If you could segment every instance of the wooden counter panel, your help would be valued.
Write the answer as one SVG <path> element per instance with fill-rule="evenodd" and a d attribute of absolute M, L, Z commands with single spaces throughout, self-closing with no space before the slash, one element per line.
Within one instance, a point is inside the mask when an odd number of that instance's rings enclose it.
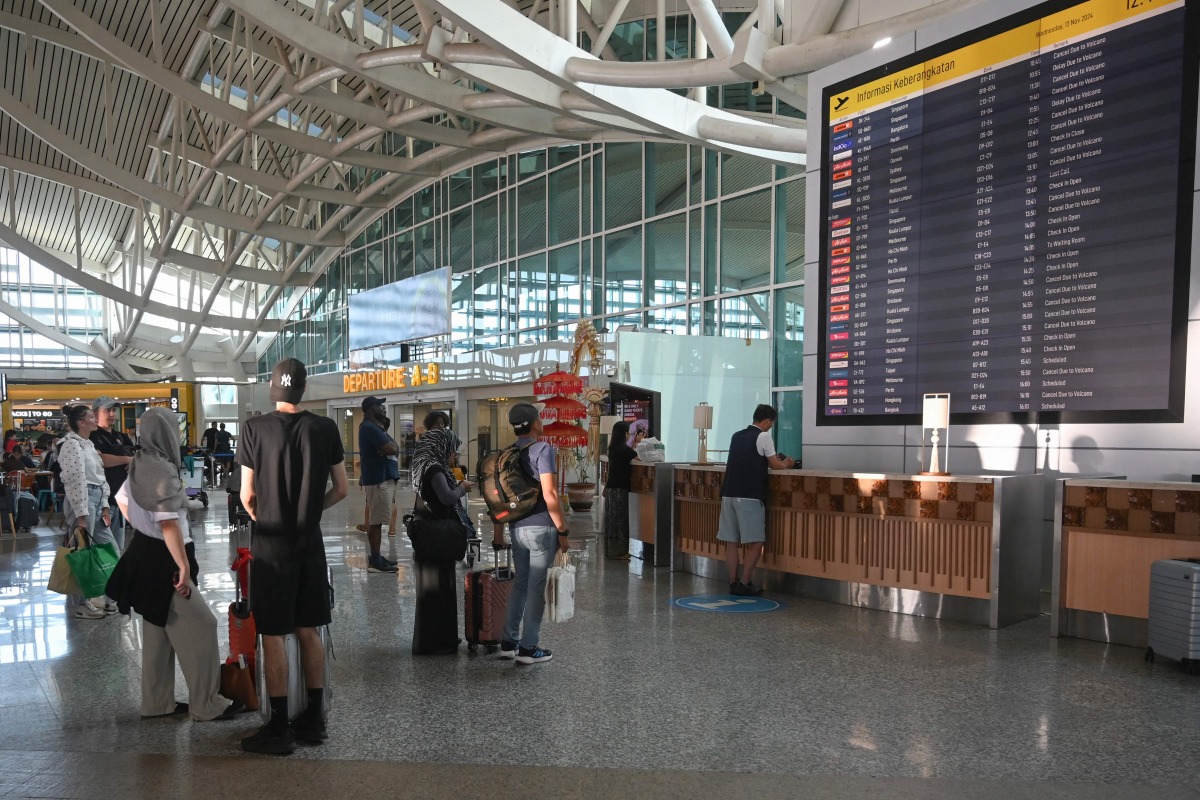
<path fill-rule="evenodd" d="M 846 581 L 987 599 L 990 595 L 992 525 L 981 522 L 870 516 L 866 514 L 768 509 L 768 537 L 761 566 L 778 571 Z M 685 495 L 676 499 L 677 529 L 680 533 L 683 553 L 717 559 L 724 559 L 724 544 L 716 539 L 720 513 L 720 502 L 687 499 Z"/>
<path fill-rule="evenodd" d="M 631 493 L 654 495 L 655 490 L 655 464 L 645 463 L 633 463 L 631 467 L 631 484 L 630 489 Z M 609 461 L 600 461 L 600 483 L 607 483 L 609 471 Z"/>
<path fill-rule="evenodd" d="M 1157 560 L 1177 558 L 1200 558 L 1200 538 L 1173 535 L 1161 536 L 1099 531 L 1063 527 L 1063 543 L 1066 566 L 1064 604 L 1067 608 L 1147 619 L 1151 564 Z"/>

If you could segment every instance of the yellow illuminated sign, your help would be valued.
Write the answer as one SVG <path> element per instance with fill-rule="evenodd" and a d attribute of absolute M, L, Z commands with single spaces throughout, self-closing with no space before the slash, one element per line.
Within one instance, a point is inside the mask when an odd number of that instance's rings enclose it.
<path fill-rule="evenodd" d="M 425 365 L 415 364 L 410 367 L 346 374 L 343 378 L 344 393 L 352 393 L 412 388 L 435 385 L 440 382 L 440 367 L 436 362 Z"/>
<path fill-rule="evenodd" d="M 1092 0 L 1020 26 L 868 83 L 831 95 L 828 109 L 831 124 L 932 88 L 938 85 L 963 78 L 1008 62 L 1025 58 L 1054 49 L 1064 43 L 1116 25 L 1132 18 L 1181 6 L 1183 0 Z"/>

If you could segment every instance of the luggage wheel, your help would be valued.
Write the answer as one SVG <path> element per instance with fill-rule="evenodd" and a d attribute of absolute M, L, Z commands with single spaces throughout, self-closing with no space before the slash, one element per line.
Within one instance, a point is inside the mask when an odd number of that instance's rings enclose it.
<path fill-rule="evenodd" d="M 491 654 L 495 653 L 498 649 L 498 645 L 490 644 L 485 646 L 485 654 Z"/>
<path fill-rule="evenodd" d="M 1154 651 L 1152 647 L 1148 647 L 1145 654 L 1144 658 L 1147 663 L 1153 664 L 1155 661 L 1155 655 Z"/>
<path fill-rule="evenodd" d="M 478 645 L 474 643 L 468 643 L 467 648 L 469 652 L 474 653 L 478 650 Z"/>

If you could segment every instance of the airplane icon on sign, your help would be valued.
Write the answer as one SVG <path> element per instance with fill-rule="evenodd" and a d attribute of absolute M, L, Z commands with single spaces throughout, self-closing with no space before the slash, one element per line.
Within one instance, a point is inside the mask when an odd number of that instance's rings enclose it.
<path fill-rule="evenodd" d="M 842 97 L 838 97 L 834 110 L 835 112 L 840 110 L 849 100 L 849 96 L 844 96 Z"/>

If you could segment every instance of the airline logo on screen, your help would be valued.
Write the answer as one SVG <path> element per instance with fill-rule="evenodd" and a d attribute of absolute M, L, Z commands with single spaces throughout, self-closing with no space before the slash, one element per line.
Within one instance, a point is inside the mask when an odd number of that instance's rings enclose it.
<path fill-rule="evenodd" d="M 424 365 L 418 364 L 394 369 L 344 374 L 343 383 L 345 393 L 371 392 L 395 389 L 405 389 L 440 383 L 440 366 L 436 362 Z"/>

